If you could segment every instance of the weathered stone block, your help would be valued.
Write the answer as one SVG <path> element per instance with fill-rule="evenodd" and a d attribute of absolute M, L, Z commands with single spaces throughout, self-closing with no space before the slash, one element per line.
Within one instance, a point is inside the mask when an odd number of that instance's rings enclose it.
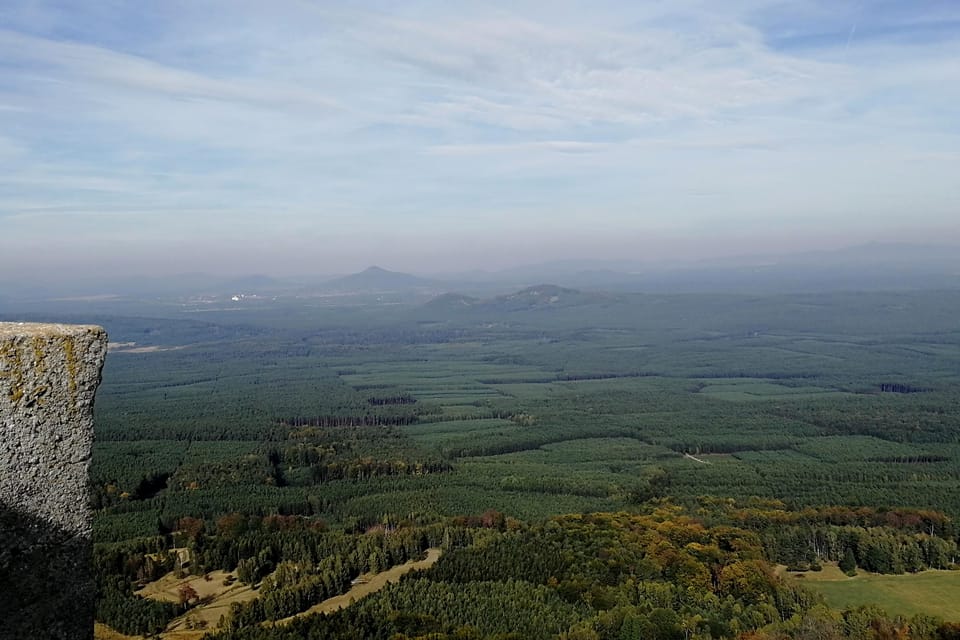
<path fill-rule="evenodd" d="M 93 588 L 90 562 L 92 519 L 87 496 L 88 471 L 93 439 L 93 402 L 106 352 L 107 336 L 102 328 L 94 326 L 16 323 L 0 323 L 0 534 L 0 633 L 3 637 L 83 639 L 93 636 Z"/>

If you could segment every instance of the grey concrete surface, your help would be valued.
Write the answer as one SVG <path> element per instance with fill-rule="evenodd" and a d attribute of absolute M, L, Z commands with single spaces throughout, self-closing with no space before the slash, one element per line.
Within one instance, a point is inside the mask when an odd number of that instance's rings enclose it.
<path fill-rule="evenodd" d="M 85 639 L 93 636 L 93 588 L 90 563 L 92 519 L 87 496 L 88 470 L 93 444 L 93 403 L 106 353 L 107 339 L 104 329 L 94 326 L 17 323 L 0 323 L 0 534 L 0 637 L 20 638 Z"/>

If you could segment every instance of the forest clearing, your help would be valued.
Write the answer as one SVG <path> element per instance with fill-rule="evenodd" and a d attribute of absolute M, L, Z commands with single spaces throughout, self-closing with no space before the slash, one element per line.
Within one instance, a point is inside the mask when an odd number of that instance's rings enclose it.
<path fill-rule="evenodd" d="M 797 579 L 823 594 L 828 604 L 837 609 L 850 609 L 861 606 L 874 605 L 881 607 L 890 615 L 907 617 L 922 614 L 936 616 L 949 621 L 960 621 L 960 571 L 932 569 L 915 573 L 889 575 L 861 572 L 854 576 L 847 576 L 834 564 L 825 565 L 820 572 L 790 573 Z"/>
<path fill-rule="evenodd" d="M 231 604 L 246 602 L 258 598 L 258 592 L 248 585 L 233 581 L 230 573 L 223 571 L 214 571 L 204 576 L 190 576 L 178 579 L 173 571 L 146 586 L 136 594 L 152 599 L 170 602 L 179 602 L 181 590 L 188 586 L 203 603 L 191 609 L 188 613 L 173 620 L 165 631 L 159 635 L 165 640 L 195 640 L 216 629 L 222 616 L 229 617 Z M 438 548 L 429 548 L 423 560 L 411 560 L 377 573 L 365 573 L 358 577 L 347 592 L 327 599 L 296 615 L 276 621 L 275 625 L 285 625 L 295 619 L 318 613 L 326 614 L 342 609 L 398 580 L 409 572 L 430 569 L 439 559 L 443 552 Z M 95 630 L 95 639 L 100 640 L 139 640 L 143 636 L 130 636 L 122 634 L 99 622 Z"/>
<path fill-rule="evenodd" d="M 437 548 L 429 548 L 425 559 L 417 561 L 412 560 L 375 574 L 368 573 L 360 576 L 346 593 L 325 600 L 303 612 L 277 621 L 278 625 L 286 624 L 297 618 L 317 613 L 327 614 L 342 609 L 367 596 L 382 589 L 388 584 L 397 582 L 403 576 L 412 571 L 418 571 L 430 568 L 440 558 L 442 551 Z"/>

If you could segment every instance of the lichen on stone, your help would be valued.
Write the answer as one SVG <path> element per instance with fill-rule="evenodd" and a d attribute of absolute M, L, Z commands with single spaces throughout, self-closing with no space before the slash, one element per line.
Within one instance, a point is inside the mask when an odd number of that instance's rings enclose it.
<path fill-rule="evenodd" d="M 62 342 L 66 359 L 67 368 L 69 377 L 68 382 L 71 394 L 75 399 L 77 388 L 77 366 L 73 340 L 71 336 L 63 336 Z"/>
<path fill-rule="evenodd" d="M 10 386 L 8 392 L 8 396 L 13 404 L 18 404 L 25 394 L 24 386 L 25 382 L 24 377 L 23 358 L 16 342 L 10 342 L 0 346 L 0 359 L 6 365 L 1 373 L 5 377 L 10 379 Z"/>

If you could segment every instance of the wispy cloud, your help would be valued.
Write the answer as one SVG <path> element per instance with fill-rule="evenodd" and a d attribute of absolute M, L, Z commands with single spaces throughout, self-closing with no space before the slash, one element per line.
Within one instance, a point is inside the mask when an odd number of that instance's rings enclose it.
<path fill-rule="evenodd" d="M 525 142 L 502 144 L 489 144 L 439 145 L 429 148 L 428 153 L 445 156 L 484 155 L 493 154 L 511 154 L 535 151 L 543 151 L 567 154 L 576 154 L 595 153 L 611 147 L 610 143 L 591 142 L 560 140 L 546 140 L 548 141 Z"/>
<path fill-rule="evenodd" d="M 337 103 L 318 92 L 298 87 L 273 83 L 266 79 L 246 80 L 225 80 L 161 64 L 135 56 L 81 43 L 61 42 L 0 30 L 0 53 L 11 66 L 22 65 L 27 75 L 32 69 L 36 80 L 42 81 L 47 73 L 68 79 L 87 88 L 110 87 L 141 92 L 154 98 L 159 97 L 187 100 L 215 100 L 270 108 L 283 107 L 289 109 L 333 109 Z"/>
<path fill-rule="evenodd" d="M 288 228 L 322 246 L 324 237 L 385 238 L 399 229 L 423 229 L 453 238 L 485 228 L 489 237 L 542 223 L 574 234 L 586 219 L 616 236 L 678 223 L 694 234 L 751 224 L 812 225 L 842 214 L 856 230 L 858 218 L 871 215 L 879 232 L 907 206 L 914 224 L 940 228 L 956 207 L 960 126 L 955 107 L 960 100 L 960 44 L 948 25 L 960 25 L 960 10 L 954 2 L 882 3 L 863 11 L 857 3 L 680 0 L 660 5 L 624 2 L 479 5 L 434 2 L 396 5 L 389 10 L 294 2 L 270 4 L 213 2 L 89 8 L 13 0 L 0 13 L 0 218 L 15 226 L 0 235 L 0 264 L 15 246 L 50 233 L 43 217 L 68 214 L 96 229 L 117 229 L 130 245 L 150 250 L 172 227 L 217 243 L 217 230 L 239 225 L 246 233 L 277 234 Z"/>

